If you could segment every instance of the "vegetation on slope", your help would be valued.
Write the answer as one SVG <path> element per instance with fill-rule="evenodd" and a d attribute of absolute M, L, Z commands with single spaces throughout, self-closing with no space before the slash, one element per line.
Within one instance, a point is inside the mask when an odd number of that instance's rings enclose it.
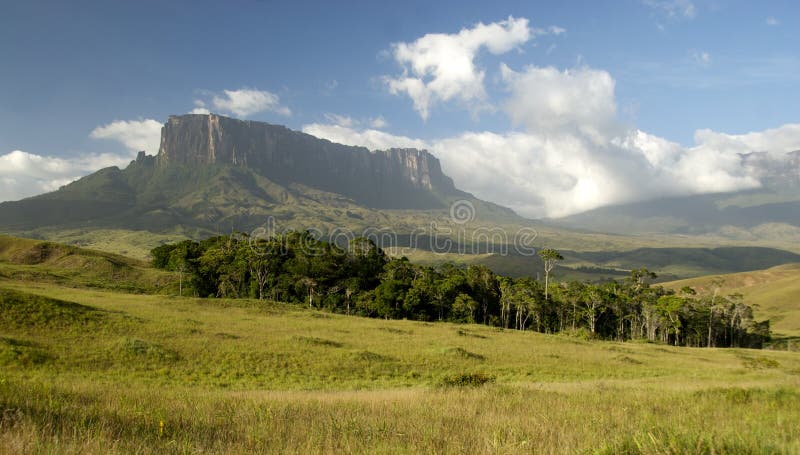
<path fill-rule="evenodd" d="M 506 328 L 527 329 L 545 333 L 585 331 L 588 336 L 619 340 L 642 339 L 686 346 L 737 346 L 760 347 L 769 337 L 769 322 L 754 321 L 752 308 L 739 298 L 695 298 L 693 289 L 686 289 L 679 294 L 648 284 L 656 276 L 645 269 L 632 271 L 629 279 L 598 284 L 576 282 L 548 283 L 549 272 L 562 257 L 554 250 L 540 250 L 552 254 L 545 257 L 545 284 L 528 278 L 500 277 L 484 266 L 456 267 L 449 263 L 435 268 L 413 264 L 405 258 L 389 259 L 370 239 L 358 238 L 351 241 L 347 250 L 314 238 L 307 232 L 291 232 L 268 238 L 250 238 L 244 235 L 213 237 L 201 242 L 188 241 L 164 245 L 153 250 L 153 265 L 158 268 L 174 270 L 186 277 L 187 291 L 199 296 L 236 298 L 253 297 L 300 303 L 341 313 L 384 318 L 479 323 Z"/>
<path fill-rule="evenodd" d="M 14 311 L 14 317 L 0 320 L 0 445 L 5 453 L 195 453 L 199 452 L 322 453 L 530 453 L 792 453 L 800 450 L 800 393 L 800 360 L 796 353 L 734 349 L 689 349 L 643 343 L 600 342 L 474 325 L 355 318 L 266 301 L 186 298 L 127 294 L 0 279 L 3 312 Z M 439 386 L 457 377 L 494 377 L 496 382 L 477 387 Z"/>
<path fill-rule="evenodd" d="M 18 280 L 46 281 L 68 285 L 121 290 L 129 292 L 157 292 L 171 289 L 175 280 L 174 274 L 154 269 L 142 261 L 115 254 L 84 249 L 52 242 L 16 238 L 0 235 L 0 277 L 12 278 Z"/>
<path fill-rule="evenodd" d="M 800 350 L 800 264 L 792 264 L 756 271 L 723 275 L 716 275 L 665 283 L 666 288 L 679 289 L 685 286 L 691 286 L 703 295 L 712 295 L 716 292 L 721 295 L 740 294 L 755 307 L 758 316 L 769 318 L 774 331 L 783 337 L 789 337 L 788 342 Z"/>

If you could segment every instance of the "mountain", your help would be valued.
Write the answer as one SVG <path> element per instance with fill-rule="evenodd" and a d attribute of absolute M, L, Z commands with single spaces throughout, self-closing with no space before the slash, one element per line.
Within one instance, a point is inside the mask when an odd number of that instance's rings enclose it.
<path fill-rule="evenodd" d="M 447 210 L 453 201 L 464 199 L 478 205 L 493 216 L 518 219 L 511 210 L 481 201 L 455 187 L 452 180 L 443 173 L 438 159 L 424 150 L 396 148 L 374 152 L 362 147 L 345 146 L 280 126 L 259 122 L 238 120 L 215 115 L 171 116 L 162 129 L 160 148 L 156 157 L 141 151 L 125 170 L 114 167 L 103 169 L 50 193 L 18 201 L 0 203 L 0 229 L 7 231 L 38 229 L 46 227 L 71 228 L 118 228 L 163 231 L 178 227 L 196 231 L 249 230 L 263 224 L 269 216 L 298 228 L 317 227 L 319 222 L 381 222 L 383 210 Z"/>
<path fill-rule="evenodd" d="M 50 193 L 0 205 L 0 233 L 57 241 L 146 258 L 150 249 L 166 241 L 240 231 L 251 232 L 259 228 L 316 230 L 321 236 L 368 235 L 395 254 L 408 256 L 432 264 L 448 260 L 460 263 L 486 265 L 498 272 L 517 276 L 542 274 L 542 264 L 530 251 L 531 243 L 562 249 L 565 259 L 554 273 L 560 278 L 601 279 L 624 277 L 631 268 L 646 267 L 672 278 L 748 270 L 799 261 L 800 257 L 775 248 L 754 250 L 751 243 L 738 241 L 726 243 L 739 248 L 721 254 L 707 248 L 720 246 L 719 239 L 668 235 L 608 235 L 551 227 L 517 216 L 512 210 L 481 200 L 456 188 L 435 157 L 425 150 L 399 149 L 376 151 L 334 143 L 281 126 L 210 115 L 171 116 L 163 127 L 158 154 L 140 153 L 126 168 L 107 167 Z M 634 214 L 645 221 L 664 212 L 636 210 Z M 710 211 L 702 206 L 692 214 L 695 221 Z M 791 215 L 791 210 L 778 210 L 780 214 Z M 799 253 L 799 248 L 778 246 Z"/>
<path fill-rule="evenodd" d="M 742 164 L 752 172 L 762 183 L 762 188 L 737 192 L 676 197 L 604 207 L 559 219 L 547 220 L 550 225 L 619 234 L 653 234 L 714 235 L 735 240 L 786 240 L 794 242 L 800 240 L 800 151 L 796 151 L 777 157 L 761 152 L 741 155 Z"/>

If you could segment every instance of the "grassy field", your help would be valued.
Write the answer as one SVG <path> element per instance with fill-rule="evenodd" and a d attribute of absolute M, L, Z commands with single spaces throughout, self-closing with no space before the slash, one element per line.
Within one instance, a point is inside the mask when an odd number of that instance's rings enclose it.
<path fill-rule="evenodd" d="M 473 325 L 374 320 L 330 314 L 273 302 L 214 300 L 122 293 L 25 280 L 0 279 L 0 446 L 4 453 L 196 453 L 201 452 L 334 453 L 798 453 L 800 447 L 800 357 L 797 353 L 732 349 L 690 349 L 648 344 L 589 341 L 575 337 L 525 333 Z M 443 386 L 459 375 L 481 374 L 494 380 L 480 387 Z"/>
<path fill-rule="evenodd" d="M 667 287 L 678 289 L 684 286 L 692 286 L 702 293 L 713 292 L 712 281 L 718 279 L 722 281 L 721 292 L 725 295 L 739 293 L 744 294 L 746 303 L 758 305 L 757 312 L 759 318 L 770 319 L 773 331 L 780 335 L 798 338 L 798 346 L 800 346 L 800 264 L 789 264 L 764 270 L 732 274 L 703 277 L 677 281 L 663 284 Z"/>

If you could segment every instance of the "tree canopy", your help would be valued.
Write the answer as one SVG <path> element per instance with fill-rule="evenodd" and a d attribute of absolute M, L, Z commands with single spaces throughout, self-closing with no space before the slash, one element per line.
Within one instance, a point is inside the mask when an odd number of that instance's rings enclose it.
<path fill-rule="evenodd" d="M 569 332 L 602 339 L 627 340 L 637 339 L 683 346 L 736 347 L 760 347 L 770 336 L 769 321 L 755 321 L 751 307 L 745 304 L 740 295 L 722 296 L 716 288 L 712 295 L 699 295 L 694 289 L 686 288 L 677 293 L 651 284 L 656 275 L 646 269 L 632 270 L 628 279 L 603 283 L 538 281 L 533 279 L 498 276 L 485 266 L 473 265 L 466 267 L 444 264 L 434 267 L 411 263 L 407 258 L 390 258 L 368 238 L 356 238 L 345 248 L 316 239 L 309 232 L 293 231 L 266 239 L 254 239 L 242 234 L 212 237 L 200 242 L 188 240 L 152 249 L 152 264 L 158 268 L 178 271 L 188 277 L 187 289 L 198 297 L 257 298 L 296 303 L 329 311 L 370 317 L 475 323 L 548 333 Z M 552 265 L 563 257 L 555 250 L 545 249 L 540 252 L 541 257 Z"/>

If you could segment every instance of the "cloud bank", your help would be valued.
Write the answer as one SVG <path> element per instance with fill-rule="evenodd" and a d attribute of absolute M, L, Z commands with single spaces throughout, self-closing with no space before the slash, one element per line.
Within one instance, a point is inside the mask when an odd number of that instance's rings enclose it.
<path fill-rule="evenodd" d="M 125 121 L 117 120 L 105 125 L 99 126 L 90 132 L 90 138 L 97 139 L 109 139 L 120 143 L 127 149 L 131 151 L 145 151 L 151 154 L 157 153 L 160 145 L 160 138 L 162 123 L 152 119 L 147 119 L 143 120 L 137 120 Z"/>
<path fill-rule="evenodd" d="M 128 165 L 138 152 L 143 150 L 151 154 L 158 153 L 162 123 L 152 119 L 141 120 L 116 120 L 110 123 L 96 127 L 90 132 L 89 137 L 94 139 L 115 141 L 123 146 L 128 152 L 117 153 L 83 154 L 68 158 L 45 156 L 18 150 L 0 156 L 0 202 L 17 200 L 39 194 L 53 191 L 81 177 L 103 168 L 113 166 L 122 168 Z"/>
<path fill-rule="evenodd" d="M 450 137 L 424 141 L 346 122 L 315 123 L 303 126 L 305 132 L 337 142 L 377 149 L 400 147 L 427 148 L 441 160 L 444 171 L 454 178 L 456 185 L 482 198 L 508 206 L 528 217 L 560 217 L 604 206 L 663 197 L 734 191 L 761 187 L 758 172 L 746 163 L 741 154 L 764 150 L 779 160 L 788 152 L 800 149 L 800 125 L 789 124 L 776 129 L 740 135 L 725 134 L 705 129 L 696 131 L 694 145 L 687 147 L 645 132 L 619 120 L 614 79 L 608 72 L 584 66 L 564 69 L 531 65 L 515 70 L 502 63 L 497 71 L 506 93 L 501 100 L 488 100 L 482 84 L 488 70 L 475 64 L 475 55 L 483 46 L 497 55 L 529 40 L 535 33 L 527 20 L 511 18 L 498 23 L 477 25 L 453 35 L 429 34 L 413 42 L 394 44 L 394 57 L 405 68 L 402 77 L 387 79 L 389 93 L 408 93 L 421 117 L 427 118 L 434 103 L 454 99 L 460 100 L 468 110 L 477 102 L 494 102 L 510 120 L 510 128 L 507 132 L 469 131 Z M 653 2 L 654 6 L 669 14 L 691 18 L 696 13 L 691 2 Z M 710 64 L 710 57 L 699 56 Z"/>
<path fill-rule="evenodd" d="M 100 154 L 83 155 L 68 159 L 33 154 L 16 150 L 0 156 L 0 202 L 17 200 L 35 195 L 52 191 L 98 169 L 111 166 L 118 166 L 123 167 L 129 163 L 134 155 Z"/>
<path fill-rule="evenodd" d="M 246 88 L 235 90 L 223 90 L 223 95 L 214 95 L 211 102 L 215 109 L 219 111 L 231 113 L 240 117 L 247 117 L 260 112 L 273 112 L 286 117 L 291 116 L 292 112 L 289 108 L 281 104 L 279 96 L 268 91 Z M 195 108 L 206 110 L 204 105 Z"/>

